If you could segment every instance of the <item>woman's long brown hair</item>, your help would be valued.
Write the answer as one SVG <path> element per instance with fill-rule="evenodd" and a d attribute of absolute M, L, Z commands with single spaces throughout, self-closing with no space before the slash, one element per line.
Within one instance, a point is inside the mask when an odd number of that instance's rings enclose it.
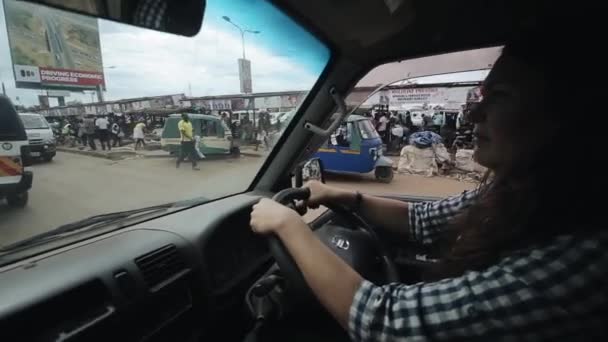
<path fill-rule="evenodd" d="M 427 273 L 427 281 L 460 275 L 467 270 L 481 270 L 498 262 L 512 251 L 550 243 L 556 236 L 564 234 L 575 235 L 587 234 L 602 229 L 604 212 L 608 213 L 602 199 L 606 191 L 604 169 L 601 165 L 607 154 L 608 130 L 604 130 L 605 125 L 587 121 L 591 113 L 597 113 L 595 117 L 607 115 L 605 108 L 596 107 L 590 99 L 604 99 L 608 94 L 608 87 L 596 80 L 606 80 L 606 67 L 600 52 L 578 44 L 564 48 L 564 35 L 546 29 L 542 31 L 530 31 L 508 43 L 504 48 L 502 54 L 522 61 L 540 72 L 546 83 L 547 113 L 541 113 L 557 130 L 557 138 L 535 158 L 533 164 L 522 169 L 514 165 L 508 167 L 511 171 L 499 178 L 488 173 L 481 183 L 476 204 L 470 207 L 452 222 L 447 239 L 449 247 L 441 262 Z"/>

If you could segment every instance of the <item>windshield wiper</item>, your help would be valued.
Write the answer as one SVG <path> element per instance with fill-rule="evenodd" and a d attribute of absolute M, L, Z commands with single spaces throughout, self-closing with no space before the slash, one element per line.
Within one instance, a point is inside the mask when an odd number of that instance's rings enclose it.
<path fill-rule="evenodd" d="M 154 211 L 163 211 L 169 208 L 176 206 L 176 203 L 168 203 L 160 205 L 125 211 L 102 214 L 93 216 L 74 222 L 62 225 L 47 232 L 43 233 L 4 247 L 0 248 L 0 253 L 11 251 L 44 243 L 76 233 L 83 231 L 93 230 L 100 227 L 115 223 L 138 214 L 148 214 Z"/>
<path fill-rule="evenodd" d="M 171 208 L 180 208 L 191 207 L 206 203 L 209 199 L 201 197 L 191 199 L 131 210 L 102 214 L 93 216 L 77 221 L 62 225 L 49 231 L 34 236 L 7 246 L 0 247 L 0 256 L 18 250 L 38 245 L 83 232 L 89 231 L 115 223 L 118 223 L 128 218 L 132 218 L 136 215 L 141 214 L 140 216 L 149 215 L 154 212 L 159 211 L 165 211 Z"/>

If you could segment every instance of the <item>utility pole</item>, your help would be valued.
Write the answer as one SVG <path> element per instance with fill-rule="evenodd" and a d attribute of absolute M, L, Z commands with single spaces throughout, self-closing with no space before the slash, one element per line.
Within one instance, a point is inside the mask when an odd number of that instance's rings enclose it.
<path fill-rule="evenodd" d="M 223 16 L 222 18 L 229 23 L 236 27 L 239 31 L 241 35 L 242 51 L 242 58 L 237 60 L 239 68 L 239 75 L 240 87 L 241 93 L 247 94 L 252 93 L 251 62 L 246 59 L 245 46 L 245 33 L 258 34 L 262 32 L 256 30 L 252 30 L 244 29 L 240 26 L 235 23 L 227 16 Z"/>
<path fill-rule="evenodd" d="M 100 84 L 96 86 L 96 90 L 97 94 L 98 102 L 104 102 L 104 96 L 102 86 L 101 84 Z"/>
<path fill-rule="evenodd" d="M 241 34 L 242 46 L 242 58 L 246 60 L 245 47 L 245 33 L 259 34 L 262 31 L 245 29 L 242 28 L 231 20 L 228 16 L 223 16 L 222 18 L 234 26 L 239 30 Z"/>

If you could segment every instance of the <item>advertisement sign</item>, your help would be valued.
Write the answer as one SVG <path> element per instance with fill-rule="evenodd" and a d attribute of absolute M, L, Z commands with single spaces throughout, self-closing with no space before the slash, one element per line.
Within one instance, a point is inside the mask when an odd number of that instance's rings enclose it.
<path fill-rule="evenodd" d="M 11 56 L 16 84 L 17 88 L 31 88 L 36 89 L 47 88 L 72 90 L 95 89 L 98 85 L 105 86 L 103 71 L 98 24 L 97 19 L 70 13 L 26 2 L 13 0 L 4 0 L 4 9 Z"/>
<path fill-rule="evenodd" d="M 390 90 L 389 97 L 390 98 L 388 102 L 392 105 L 400 104 L 405 103 L 424 103 L 437 102 L 442 102 L 444 97 L 444 92 L 443 90 L 448 88 L 408 88 L 404 89 L 394 89 Z"/>
<path fill-rule="evenodd" d="M 470 91 L 474 87 L 430 87 L 428 88 L 409 88 L 382 90 L 371 96 L 364 104 L 370 106 L 378 104 L 388 105 L 395 109 L 408 107 L 414 105 L 439 105 L 444 106 L 448 105 L 451 107 L 458 104 L 464 104 L 467 100 Z"/>
<path fill-rule="evenodd" d="M 251 62 L 246 59 L 239 58 L 238 61 L 239 71 L 240 89 L 241 93 L 247 94 L 252 93 L 252 89 L 251 66 Z"/>
<path fill-rule="evenodd" d="M 281 107 L 286 108 L 293 108 L 297 107 L 304 98 L 304 95 L 285 95 L 281 96 Z"/>
<path fill-rule="evenodd" d="M 258 109 L 262 109 L 277 108 L 281 107 L 281 96 L 267 96 L 265 97 L 256 97 L 254 100 L 255 108 Z"/>
<path fill-rule="evenodd" d="M 200 106 L 206 109 L 217 110 L 228 109 L 232 109 L 231 106 L 231 100 L 229 99 L 215 99 L 211 100 L 200 100 L 196 101 L 195 105 Z"/>
<path fill-rule="evenodd" d="M 231 109 L 231 103 L 230 99 L 222 99 L 220 100 L 213 100 L 212 108 L 215 109 Z"/>
<path fill-rule="evenodd" d="M 255 108 L 252 105 L 254 100 L 249 98 L 237 98 L 235 99 L 231 99 L 231 109 L 235 111 L 238 110 L 247 110 Z"/>

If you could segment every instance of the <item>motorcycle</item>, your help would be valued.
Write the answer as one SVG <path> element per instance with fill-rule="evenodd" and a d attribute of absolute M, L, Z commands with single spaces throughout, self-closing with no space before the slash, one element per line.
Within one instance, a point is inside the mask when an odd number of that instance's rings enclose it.
<path fill-rule="evenodd" d="M 473 135 L 473 131 L 472 127 L 465 126 L 458 129 L 454 140 L 452 146 L 451 146 L 453 150 L 464 149 L 474 149 Z"/>
<path fill-rule="evenodd" d="M 60 146 L 62 146 L 75 147 L 77 144 L 79 140 L 77 136 L 76 132 L 74 129 L 70 129 L 69 133 L 67 134 L 63 134 L 63 132 L 59 130 L 54 130 L 54 132 L 56 139 L 56 144 Z"/>

